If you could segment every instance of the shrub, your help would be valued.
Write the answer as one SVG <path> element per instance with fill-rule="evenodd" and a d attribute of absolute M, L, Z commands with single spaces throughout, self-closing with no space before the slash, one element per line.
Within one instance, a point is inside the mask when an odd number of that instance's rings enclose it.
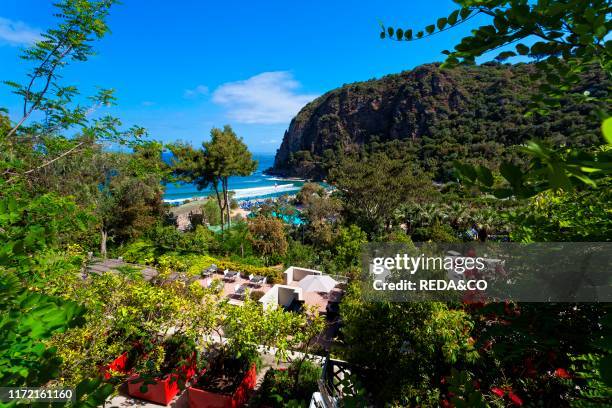
<path fill-rule="evenodd" d="M 257 290 L 255 291 L 250 292 L 250 298 L 254 301 L 258 301 L 263 297 L 265 293 L 262 291 Z"/>
<path fill-rule="evenodd" d="M 123 257 L 125 261 L 133 263 L 142 264 L 150 264 L 154 262 L 156 258 L 156 249 L 153 243 L 149 241 L 137 240 L 125 246 L 121 252 Z"/>
<path fill-rule="evenodd" d="M 259 406 L 285 407 L 286 406 L 306 406 L 311 397 L 313 392 L 317 391 L 318 387 L 317 382 L 321 375 L 321 367 L 314 363 L 307 360 L 302 365 L 297 386 L 295 388 L 293 383 L 294 379 L 292 375 L 294 367 L 293 365 L 286 369 L 272 369 L 267 372 L 262 383 L 259 398 L 255 403 Z"/>

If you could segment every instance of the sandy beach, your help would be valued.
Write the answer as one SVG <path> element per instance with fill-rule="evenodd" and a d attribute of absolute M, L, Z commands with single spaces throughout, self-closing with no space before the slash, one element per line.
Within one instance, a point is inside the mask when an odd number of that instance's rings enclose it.
<path fill-rule="evenodd" d="M 170 211 L 177 219 L 177 225 L 178 229 L 183 230 L 188 229 L 190 225 L 189 216 L 190 213 L 197 214 L 201 214 L 201 207 L 207 201 L 204 199 L 192 201 L 178 206 L 171 207 Z M 242 218 L 246 218 L 250 212 L 250 211 L 238 207 L 238 208 L 230 210 L 230 215 L 232 219 L 239 215 Z"/>

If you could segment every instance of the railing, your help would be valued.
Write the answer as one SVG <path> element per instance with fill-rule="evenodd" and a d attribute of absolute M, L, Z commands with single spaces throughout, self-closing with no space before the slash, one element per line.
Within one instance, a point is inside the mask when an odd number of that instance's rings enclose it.
<path fill-rule="evenodd" d="M 351 370 L 349 365 L 347 362 L 340 360 L 332 359 L 328 356 L 323 367 L 322 377 L 318 382 L 318 386 L 324 406 L 323 408 L 337 408 L 344 394 L 344 387 L 350 387 L 349 377 L 351 376 Z"/>

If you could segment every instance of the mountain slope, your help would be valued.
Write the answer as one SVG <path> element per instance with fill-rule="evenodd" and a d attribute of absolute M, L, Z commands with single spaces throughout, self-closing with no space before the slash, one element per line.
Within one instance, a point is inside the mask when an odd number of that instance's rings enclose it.
<path fill-rule="evenodd" d="M 593 106 L 566 101 L 560 110 L 547 117 L 524 117 L 534 87 L 528 76 L 534 69 L 532 65 L 487 64 L 480 66 L 443 70 L 436 64 L 428 64 L 399 74 L 389 75 L 380 79 L 350 84 L 326 93 L 304 107 L 292 121 L 277 152 L 272 173 L 288 176 L 315 178 L 325 178 L 325 166 L 335 155 L 386 144 L 401 145 L 414 153 L 414 157 L 427 169 L 433 171 L 438 179 L 449 178 L 452 160 L 459 158 L 475 161 L 497 162 L 509 153 L 505 147 L 519 144 L 531 138 L 545 139 L 555 143 L 589 144 L 597 140 L 598 120 L 588 115 Z M 585 80 L 583 88 L 595 96 L 605 93 L 609 86 L 602 73 L 593 71 Z"/>

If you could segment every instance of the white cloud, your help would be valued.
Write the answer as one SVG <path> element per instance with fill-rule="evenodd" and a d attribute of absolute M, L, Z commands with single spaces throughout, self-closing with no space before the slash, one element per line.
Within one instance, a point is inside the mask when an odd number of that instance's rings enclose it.
<path fill-rule="evenodd" d="M 40 31 L 27 25 L 26 23 L 19 21 L 14 21 L 6 18 L 0 17 L 0 44 L 6 44 L 16 46 L 25 46 L 30 45 L 41 39 Z"/>
<path fill-rule="evenodd" d="M 213 94 L 213 102 L 227 108 L 227 114 L 230 119 L 241 123 L 258 124 L 285 124 L 291 120 L 305 104 L 318 96 L 313 94 L 301 94 L 297 92 L 301 85 L 288 71 L 275 71 L 262 73 L 241 81 L 225 83 L 218 87 Z"/>
<path fill-rule="evenodd" d="M 187 98 L 195 98 L 199 96 L 207 95 L 209 93 L 209 89 L 207 86 L 203 85 L 199 85 L 195 87 L 196 88 L 185 90 L 184 93 L 184 97 Z"/>

